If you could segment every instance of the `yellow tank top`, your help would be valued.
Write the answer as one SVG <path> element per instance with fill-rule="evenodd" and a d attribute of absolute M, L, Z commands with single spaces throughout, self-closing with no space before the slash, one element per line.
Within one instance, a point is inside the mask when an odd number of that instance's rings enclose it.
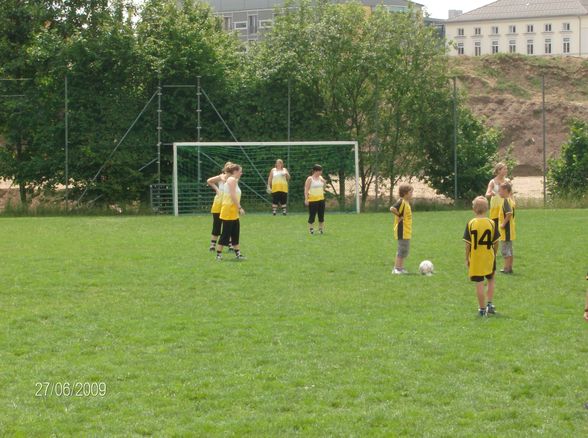
<path fill-rule="evenodd" d="M 308 201 L 313 202 L 320 201 L 325 199 L 324 194 L 324 182 L 320 178 L 318 179 L 311 177 L 311 182 L 308 195 Z"/>
<path fill-rule="evenodd" d="M 500 187 L 500 185 L 496 183 L 493 178 L 493 195 L 490 200 L 489 218 L 493 220 L 497 220 L 499 218 L 500 210 L 502 206 L 502 198 L 498 195 L 498 191 Z"/>
<path fill-rule="evenodd" d="M 211 213 L 219 213 L 221 212 L 222 204 L 223 192 L 225 183 L 221 180 L 218 185 L 219 190 L 220 192 L 215 195 L 211 209 Z"/>
<path fill-rule="evenodd" d="M 272 171 L 272 185 L 271 187 L 272 193 L 281 192 L 288 193 L 288 181 L 286 177 L 286 173 L 283 169 L 281 170 L 274 168 Z"/>
<path fill-rule="evenodd" d="M 238 205 L 234 204 L 229 191 L 229 186 L 226 182 L 223 188 L 222 205 L 220 215 L 220 219 L 225 220 L 235 220 L 239 219 L 239 212 Z M 237 182 L 236 189 L 237 198 L 240 203 L 241 196 L 241 191 Z"/>

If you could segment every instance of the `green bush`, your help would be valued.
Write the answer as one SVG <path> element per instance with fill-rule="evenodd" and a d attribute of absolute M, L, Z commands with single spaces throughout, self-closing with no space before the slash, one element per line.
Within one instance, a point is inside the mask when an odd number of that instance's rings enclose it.
<path fill-rule="evenodd" d="M 550 195 L 555 198 L 573 198 L 580 199 L 588 196 L 588 123 L 580 120 L 575 120 L 571 122 L 569 139 L 562 147 L 560 158 L 550 160 L 548 165 L 547 186 Z"/>
<path fill-rule="evenodd" d="M 496 160 L 501 133 L 495 129 L 486 127 L 482 120 L 478 119 L 468 109 L 462 108 L 459 112 L 457 155 L 458 200 L 470 200 L 477 196 L 485 193 L 488 182 L 492 177 L 493 164 Z M 426 175 L 423 179 L 440 194 L 454 198 L 454 180 L 455 182 L 452 138 L 448 137 L 445 142 L 429 149 L 424 171 Z M 447 123 L 447 129 L 452 132 L 451 123 Z"/>

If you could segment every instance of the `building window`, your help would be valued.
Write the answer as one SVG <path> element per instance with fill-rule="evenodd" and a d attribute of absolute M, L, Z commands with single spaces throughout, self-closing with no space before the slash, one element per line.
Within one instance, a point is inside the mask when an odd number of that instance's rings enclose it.
<path fill-rule="evenodd" d="M 386 10 L 389 12 L 407 12 L 408 10 L 409 9 L 405 6 L 385 6 Z"/>
<path fill-rule="evenodd" d="M 563 23 L 562 30 L 565 31 L 571 31 L 571 24 L 569 23 Z"/>
<path fill-rule="evenodd" d="M 550 24 L 545 24 L 544 27 L 544 31 L 547 32 L 552 32 L 552 24 L 548 23 Z"/>
<path fill-rule="evenodd" d="M 481 56 L 481 43 L 482 42 L 479 41 L 475 42 L 475 56 Z"/>
<path fill-rule="evenodd" d="M 509 53 L 516 53 L 516 40 L 510 40 L 509 43 Z"/>
<path fill-rule="evenodd" d="M 515 34 L 516 32 L 516 25 L 509 25 L 509 33 L 511 34 Z"/>
<path fill-rule="evenodd" d="M 534 33 L 534 25 L 532 24 L 528 24 L 527 27 L 527 33 Z"/>
<path fill-rule="evenodd" d="M 565 54 L 569 54 L 570 52 L 571 47 L 570 42 L 570 38 L 564 38 L 563 41 L 563 53 Z"/>
<path fill-rule="evenodd" d="M 259 23 L 259 27 L 262 29 L 268 29 L 273 27 L 273 20 L 269 19 L 265 20 L 260 20 Z"/>
<path fill-rule="evenodd" d="M 497 26 L 492 26 L 492 30 L 491 31 L 492 35 L 498 35 L 499 33 L 499 27 Z"/>
<path fill-rule="evenodd" d="M 474 27 L 474 35 L 479 36 L 483 33 L 481 33 L 481 29 L 480 27 L 476 27 L 475 29 Z"/>
<path fill-rule="evenodd" d="M 230 31 L 231 29 L 231 17 L 223 17 L 223 29 L 226 31 Z"/>
<path fill-rule="evenodd" d="M 499 42 L 495 40 L 493 41 L 492 42 L 492 54 L 497 54 L 499 51 Z"/>
<path fill-rule="evenodd" d="M 527 43 L 527 54 L 529 55 L 533 55 L 534 53 L 534 41 L 532 40 L 528 40 Z"/>
<path fill-rule="evenodd" d="M 258 28 L 258 16 L 256 15 L 251 15 L 249 16 L 248 17 L 248 21 L 249 33 L 252 34 L 257 34 Z"/>
<path fill-rule="evenodd" d="M 465 54 L 464 43 L 458 43 L 457 47 L 457 51 L 458 55 L 463 55 Z"/>
<path fill-rule="evenodd" d="M 458 28 L 458 36 L 463 36 L 465 35 L 465 31 L 464 28 Z"/>
<path fill-rule="evenodd" d="M 552 52 L 552 40 L 550 39 L 546 39 L 545 42 L 545 54 L 551 54 Z"/>
<path fill-rule="evenodd" d="M 247 22 L 243 21 L 245 22 L 235 22 L 234 24 L 234 28 L 238 30 L 246 30 L 247 28 Z"/>

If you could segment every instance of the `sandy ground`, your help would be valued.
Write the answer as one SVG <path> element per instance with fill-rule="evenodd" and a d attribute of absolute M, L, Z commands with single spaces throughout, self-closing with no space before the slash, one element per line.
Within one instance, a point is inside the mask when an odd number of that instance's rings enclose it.
<path fill-rule="evenodd" d="M 543 182 L 542 177 L 516 177 L 512 180 L 514 193 L 515 197 L 530 199 L 543 198 Z M 418 182 L 412 184 L 415 188 L 415 197 L 419 198 L 430 199 L 443 198 L 442 196 L 436 195 L 434 190 L 429 187 L 425 184 Z"/>
<path fill-rule="evenodd" d="M 532 176 L 534 177 L 516 177 L 512 180 L 515 197 L 527 199 L 542 199 L 543 195 L 543 186 L 542 177 Z M 405 182 L 409 182 L 414 188 L 414 198 L 420 199 L 435 200 L 442 202 L 448 199 L 444 196 L 436 194 L 434 190 L 424 183 L 413 180 L 414 181 L 401 180 L 398 184 Z M 380 192 L 380 196 L 384 197 L 389 194 L 389 186 L 379 187 Z M 369 196 L 375 196 L 375 189 L 373 186 Z M 348 188 L 351 193 L 353 190 L 353 184 L 349 184 Z"/>
<path fill-rule="evenodd" d="M 12 184 L 12 182 L 10 181 L 6 181 L 2 179 L 0 179 L 0 189 L 7 189 L 11 188 Z M 15 188 L 14 186 L 13 188 Z"/>

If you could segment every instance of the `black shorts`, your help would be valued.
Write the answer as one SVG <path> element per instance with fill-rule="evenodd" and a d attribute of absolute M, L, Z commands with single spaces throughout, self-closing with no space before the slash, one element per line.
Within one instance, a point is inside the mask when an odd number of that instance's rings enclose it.
<path fill-rule="evenodd" d="M 470 277 L 470 280 L 477 283 L 485 281 L 483 280 L 485 279 L 490 280 L 494 278 L 495 272 L 492 272 L 491 274 L 484 276 L 474 276 Z"/>
<path fill-rule="evenodd" d="M 492 273 L 485 276 L 474 276 L 470 277 L 470 279 L 471 281 L 479 283 L 479 282 L 483 282 L 485 278 L 488 280 L 490 280 L 494 277 L 496 269 L 496 261 L 494 261 L 493 269 Z"/>
<path fill-rule="evenodd" d="M 219 244 L 223 246 L 228 246 L 230 242 L 234 246 L 239 244 L 240 230 L 240 223 L 239 219 L 235 220 L 222 220 L 222 230 L 220 239 Z"/>
<path fill-rule="evenodd" d="M 273 192 L 272 195 L 272 204 L 275 205 L 280 205 L 284 206 L 287 204 L 287 200 L 288 194 L 285 192 Z"/>
<path fill-rule="evenodd" d="M 309 216 L 308 223 L 312 225 L 315 221 L 315 217 L 318 215 L 318 219 L 319 223 L 324 223 L 325 204 L 325 200 L 320 200 L 322 201 L 317 201 L 309 202 L 308 209 L 309 207 Z"/>
<path fill-rule="evenodd" d="M 218 236 L 221 234 L 222 226 L 222 221 L 220 218 L 220 213 L 212 213 L 213 219 L 212 235 L 214 236 Z"/>

